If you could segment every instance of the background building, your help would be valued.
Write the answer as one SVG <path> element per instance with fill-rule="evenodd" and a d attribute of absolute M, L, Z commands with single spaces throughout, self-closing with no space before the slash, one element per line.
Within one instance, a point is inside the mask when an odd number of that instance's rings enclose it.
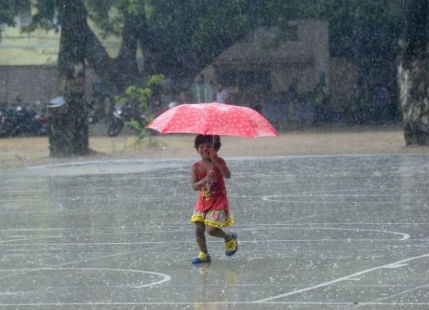
<path fill-rule="evenodd" d="M 229 95 L 229 102 L 242 105 L 246 105 L 260 110 L 272 120 L 280 123 L 293 121 L 302 122 L 312 122 L 316 119 L 317 105 L 324 105 L 327 114 L 340 114 L 348 109 L 353 101 L 354 88 L 357 80 L 355 66 L 345 59 L 331 58 L 329 54 L 329 43 L 328 22 L 319 20 L 297 20 L 289 23 L 282 37 L 278 37 L 280 32 L 276 29 L 259 28 L 240 41 L 226 50 L 201 72 L 207 81 L 226 88 Z"/>

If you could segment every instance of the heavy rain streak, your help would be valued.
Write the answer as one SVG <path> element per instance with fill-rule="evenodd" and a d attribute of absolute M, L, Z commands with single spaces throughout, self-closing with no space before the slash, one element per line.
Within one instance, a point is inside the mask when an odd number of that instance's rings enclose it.
<path fill-rule="evenodd" d="M 138 0 L 0 0 L 0 286 L 0 309 L 169 309 L 222 310 L 296 309 L 429 310 L 429 72 L 429 0 L 272 0 L 268 1 Z"/>

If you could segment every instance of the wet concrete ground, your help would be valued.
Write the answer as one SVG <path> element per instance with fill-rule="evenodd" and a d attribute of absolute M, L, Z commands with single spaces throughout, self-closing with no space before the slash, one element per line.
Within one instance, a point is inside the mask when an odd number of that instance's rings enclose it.
<path fill-rule="evenodd" d="M 380 155 L 376 156 L 324 156 L 226 159 L 233 174 L 227 185 L 236 224 L 232 229 L 239 234 L 240 249 L 234 257 L 225 257 L 222 242 L 208 236 L 212 264 L 194 267 L 189 260 L 198 253 L 192 225 L 189 220 L 196 197 L 189 184 L 191 159 L 158 161 L 140 160 L 105 161 L 37 167 L 18 170 L 0 171 L 0 249 L 0 309 L 326 309 L 427 310 L 429 306 L 429 158 L 425 155 Z"/>

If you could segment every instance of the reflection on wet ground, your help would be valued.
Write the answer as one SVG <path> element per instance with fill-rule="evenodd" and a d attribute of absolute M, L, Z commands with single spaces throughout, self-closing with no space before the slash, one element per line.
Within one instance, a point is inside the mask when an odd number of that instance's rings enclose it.
<path fill-rule="evenodd" d="M 240 249 L 234 257 L 225 257 L 222 242 L 210 237 L 208 245 L 212 260 L 210 265 L 192 266 L 189 261 L 197 252 L 193 228 L 189 220 L 196 197 L 189 184 L 190 160 L 152 161 L 148 160 L 91 162 L 0 171 L 0 200 L 1 216 L 0 309 L 189 309 L 412 309 L 425 310 L 429 308 L 429 157 L 422 155 L 380 155 L 376 156 L 324 156 L 227 159 L 233 175 L 227 183 L 232 210 L 236 218 L 234 229 L 239 235 Z"/>

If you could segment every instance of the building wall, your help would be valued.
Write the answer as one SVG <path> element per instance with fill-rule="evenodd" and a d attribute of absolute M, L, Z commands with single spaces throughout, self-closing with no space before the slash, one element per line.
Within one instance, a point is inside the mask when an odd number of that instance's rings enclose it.
<path fill-rule="evenodd" d="M 55 97 L 59 96 L 58 90 L 59 86 L 58 71 L 56 66 L 32 66 L 0 66 L 0 103 L 12 104 L 16 103 L 16 98 L 19 96 L 23 103 L 45 103 Z M 92 83 L 95 81 L 96 77 L 92 70 L 87 69 L 86 87 L 88 96 L 90 95 Z"/>
<path fill-rule="evenodd" d="M 0 101 L 10 104 L 16 103 L 16 98 L 19 96 L 22 101 L 33 103 L 37 101 L 46 102 L 46 100 L 55 97 L 57 94 L 58 87 L 57 70 L 55 66 L 0 66 Z"/>
<path fill-rule="evenodd" d="M 287 63 L 271 67 L 272 85 L 272 91 L 276 93 L 283 93 L 288 91 L 290 87 L 295 87 L 298 93 L 304 93 L 312 91 L 314 87 L 317 82 L 317 78 L 318 74 L 312 62 L 303 63 Z"/>

